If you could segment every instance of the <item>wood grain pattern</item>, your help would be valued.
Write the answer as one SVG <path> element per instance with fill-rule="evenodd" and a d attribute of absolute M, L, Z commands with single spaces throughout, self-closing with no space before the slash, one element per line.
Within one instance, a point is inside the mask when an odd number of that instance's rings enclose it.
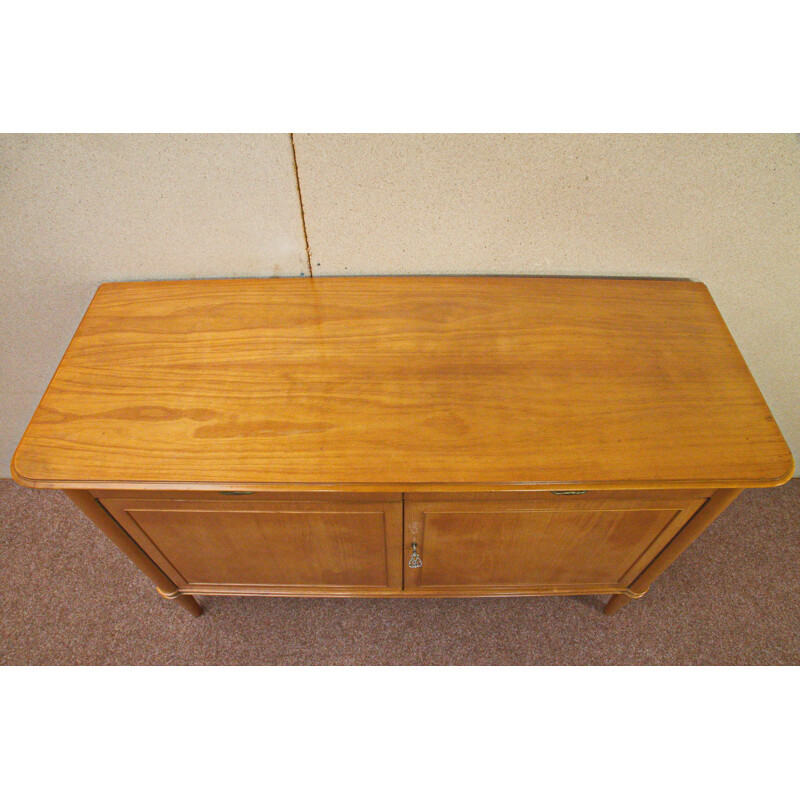
<path fill-rule="evenodd" d="M 686 486 L 768 486 L 788 480 L 793 468 L 792 456 L 705 286 L 686 281 L 572 279 L 522 277 L 417 277 L 391 278 L 178 281 L 101 285 L 16 451 L 11 472 L 20 483 L 33 487 L 209 488 L 331 486 L 396 490 L 541 485 L 647 488 Z"/>
<path fill-rule="evenodd" d="M 498 589 L 513 586 L 625 587 L 675 535 L 703 502 L 700 498 L 676 498 L 672 500 L 555 498 L 543 496 L 537 499 L 511 501 L 491 500 L 487 501 L 407 502 L 405 509 L 405 590 L 472 586 Z M 423 567 L 408 567 L 412 542 L 416 542 Z"/>
<path fill-rule="evenodd" d="M 370 589 L 377 595 L 387 589 L 402 589 L 402 503 L 253 501 L 241 498 L 207 501 L 179 501 L 154 497 L 104 498 L 101 503 L 180 590 L 206 594 L 204 587 L 273 586 L 293 589 L 295 594 L 303 594 L 307 589 Z"/>

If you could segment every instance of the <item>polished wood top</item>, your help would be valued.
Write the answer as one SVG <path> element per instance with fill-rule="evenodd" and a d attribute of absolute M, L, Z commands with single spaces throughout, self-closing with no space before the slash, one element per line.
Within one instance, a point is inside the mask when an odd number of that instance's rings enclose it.
<path fill-rule="evenodd" d="M 511 277 L 359 277 L 351 278 L 173 281 L 104 284 L 99 288 L 15 454 L 11 472 L 22 485 L 42 487 L 212 488 L 327 486 L 393 490 L 538 485 L 605 488 L 776 485 L 791 477 L 792 456 L 705 285 L 689 281 Z"/>

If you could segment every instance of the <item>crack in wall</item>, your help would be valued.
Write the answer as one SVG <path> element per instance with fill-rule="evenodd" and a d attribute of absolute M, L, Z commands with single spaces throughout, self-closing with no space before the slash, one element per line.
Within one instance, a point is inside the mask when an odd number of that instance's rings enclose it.
<path fill-rule="evenodd" d="M 303 231 L 309 272 L 309 277 L 313 277 L 312 259 L 306 226 L 304 207 L 301 186 L 299 176 L 298 166 L 294 138 L 294 133 L 289 133 L 293 159 L 293 164 L 300 209 L 301 222 Z"/>

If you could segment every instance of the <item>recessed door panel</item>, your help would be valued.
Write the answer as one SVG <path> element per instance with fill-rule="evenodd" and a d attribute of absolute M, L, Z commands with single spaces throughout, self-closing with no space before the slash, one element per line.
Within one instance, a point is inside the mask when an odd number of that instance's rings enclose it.
<path fill-rule="evenodd" d="M 703 502 L 699 498 L 610 500 L 566 498 L 513 501 L 457 502 L 410 502 L 406 504 L 405 585 L 408 591 L 446 589 L 456 587 L 495 590 L 529 588 L 561 590 L 595 588 L 599 591 L 623 587 L 664 547 Z M 409 567 L 415 544 L 421 567 Z"/>
<path fill-rule="evenodd" d="M 103 500 L 104 505 L 137 542 L 180 587 L 261 586 L 281 587 L 399 589 L 403 583 L 400 564 L 402 508 L 400 503 L 324 502 L 260 502 L 237 500 L 191 502 L 171 500 L 114 498 Z"/>

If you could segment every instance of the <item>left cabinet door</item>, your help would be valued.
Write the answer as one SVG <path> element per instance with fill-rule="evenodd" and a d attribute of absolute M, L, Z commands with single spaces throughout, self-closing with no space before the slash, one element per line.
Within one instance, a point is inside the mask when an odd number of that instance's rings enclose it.
<path fill-rule="evenodd" d="M 154 493 L 134 496 L 98 495 L 98 500 L 140 546 L 181 589 L 199 594 L 228 593 L 347 595 L 394 593 L 402 589 L 402 503 L 362 500 L 356 495 L 346 500 L 282 500 L 229 497 L 191 499 L 190 492 L 170 496 Z"/>

